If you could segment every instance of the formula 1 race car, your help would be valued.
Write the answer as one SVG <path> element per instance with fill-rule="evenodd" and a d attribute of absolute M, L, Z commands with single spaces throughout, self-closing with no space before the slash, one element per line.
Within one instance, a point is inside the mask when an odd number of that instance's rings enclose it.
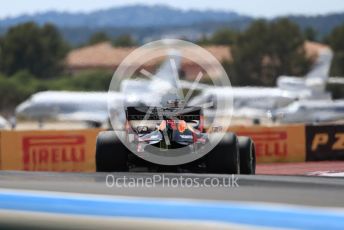
<path fill-rule="evenodd" d="M 203 115 L 201 107 L 186 107 L 182 101 L 175 100 L 168 103 L 168 107 L 149 107 L 145 106 L 137 107 L 126 107 L 126 124 L 124 134 L 127 147 L 121 142 L 114 131 L 106 131 L 100 132 L 97 138 L 96 151 L 96 170 L 99 172 L 123 172 L 144 167 L 149 171 L 170 172 L 198 172 L 228 174 L 255 174 L 256 159 L 255 154 L 255 147 L 253 141 L 248 137 L 238 137 L 233 133 L 227 133 L 219 144 L 218 144 L 208 153 L 196 160 L 183 164 L 153 163 L 144 159 L 144 157 L 139 157 L 142 152 L 155 150 L 163 153 L 171 149 L 186 149 L 187 153 L 200 151 L 209 141 L 209 136 L 212 133 L 206 133 L 203 126 Z"/>

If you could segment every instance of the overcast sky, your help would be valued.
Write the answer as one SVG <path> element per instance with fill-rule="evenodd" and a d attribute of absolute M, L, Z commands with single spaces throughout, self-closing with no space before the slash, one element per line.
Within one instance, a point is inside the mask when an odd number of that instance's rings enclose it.
<path fill-rule="evenodd" d="M 2 0 L 0 10 L 0 18 L 11 16 L 16 16 L 25 13 L 30 13 L 43 12 L 49 10 L 76 12 L 87 12 L 99 9 L 105 9 L 111 7 L 138 4 L 147 4 L 151 5 L 158 4 L 165 4 L 175 7 L 185 9 L 199 9 L 232 10 L 244 14 L 252 16 L 266 17 L 270 18 L 276 16 L 291 14 L 303 14 L 308 15 L 323 14 L 337 12 L 344 12 L 344 0 L 174 0 L 172 1 L 160 0 L 85 0 Z"/>

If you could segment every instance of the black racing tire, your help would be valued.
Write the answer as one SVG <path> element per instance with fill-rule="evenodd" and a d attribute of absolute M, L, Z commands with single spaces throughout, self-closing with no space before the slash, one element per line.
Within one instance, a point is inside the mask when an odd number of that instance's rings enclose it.
<path fill-rule="evenodd" d="M 207 173 L 226 174 L 240 174 L 240 161 L 239 150 L 238 139 L 236 135 L 232 133 L 227 133 L 223 138 L 221 142 L 207 155 L 206 161 L 207 169 Z"/>
<path fill-rule="evenodd" d="M 95 158 L 96 164 L 96 172 L 128 172 L 128 152 L 126 148 L 118 139 L 114 131 L 103 131 L 98 134 L 97 138 L 96 147 L 96 154 Z"/>
<path fill-rule="evenodd" d="M 251 175 L 255 174 L 256 166 L 255 146 L 253 141 L 250 137 L 240 136 L 238 138 L 239 145 L 240 159 L 240 173 L 243 174 L 251 174 Z"/>

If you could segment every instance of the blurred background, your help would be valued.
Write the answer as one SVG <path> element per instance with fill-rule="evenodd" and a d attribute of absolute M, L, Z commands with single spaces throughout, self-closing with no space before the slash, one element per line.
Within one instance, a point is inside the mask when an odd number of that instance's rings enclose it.
<path fill-rule="evenodd" d="M 51 91 L 107 91 L 114 71 L 125 57 L 137 47 L 151 41 L 163 38 L 178 38 L 196 43 L 210 51 L 222 64 L 230 78 L 233 86 L 278 88 L 278 78 L 283 75 L 303 78 L 310 71 L 323 49 L 330 49 L 334 53 L 330 63 L 330 68 L 324 83 L 325 89 L 331 96 L 328 103 L 322 100 L 320 104 L 330 104 L 344 97 L 344 2 L 339 0 L 322 0 L 316 1 L 306 0 L 272 1 L 274 0 L 212 1 L 175 1 L 168 3 L 159 0 L 145 1 L 89 1 L 81 0 L 69 1 L 65 0 L 57 1 L 49 0 L 25 1 L 13 0 L 2 3 L 0 11 L 0 107 L 1 123 L 13 128 L 19 123 L 20 117 L 16 116 L 16 109 L 18 105 L 38 92 Z M 186 79 L 192 79 L 192 65 L 183 65 L 182 70 Z M 344 104 L 336 104 L 331 108 L 344 117 Z M 263 111 L 275 119 L 273 108 Z M 334 120 L 344 120 L 340 117 Z"/>

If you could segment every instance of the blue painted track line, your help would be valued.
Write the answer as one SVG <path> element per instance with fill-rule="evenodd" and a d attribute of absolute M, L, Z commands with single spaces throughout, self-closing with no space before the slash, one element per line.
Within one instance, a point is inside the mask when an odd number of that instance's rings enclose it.
<path fill-rule="evenodd" d="M 118 197 L 102 197 L 88 196 L 84 194 L 72 195 L 65 195 L 57 193 L 50 193 L 20 192 L 16 191 L 0 191 L 0 209 L 7 210 L 51 213 L 73 215 L 83 215 L 105 217 L 119 217 L 140 218 L 201 221 L 211 221 L 234 224 L 232 223 L 266 227 L 290 228 L 305 229 L 344 229 L 344 212 L 330 209 L 293 206 L 272 205 L 241 203 L 197 201 L 145 199 L 137 199 Z"/>

